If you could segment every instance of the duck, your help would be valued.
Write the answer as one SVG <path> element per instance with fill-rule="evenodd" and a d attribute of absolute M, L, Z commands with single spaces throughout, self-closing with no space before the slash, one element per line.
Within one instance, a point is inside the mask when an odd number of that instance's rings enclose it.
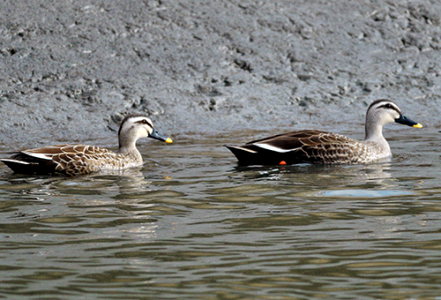
<path fill-rule="evenodd" d="M 350 138 L 340 134 L 318 130 L 300 130 L 268 137 L 252 141 L 240 146 L 225 146 L 237 157 L 239 165 L 284 165 L 305 163 L 318 164 L 365 164 L 384 159 L 392 155 L 389 144 L 384 137 L 382 131 L 384 125 L 393 122 L 421 129 L 423 126 L 402 114 L 401 110 L 393 101 L 386 99 L 380 99 L 371 103 L 367 109 L 365 127 L 365 138 L 361 141 Z"/>
<path fill-rule="evenodd" d="M 154 129 L 152 122 L 148 117 L 142 114 L 128 114 L 122 121 L 118 131 L 119 149 L 115 152 L 101 147 L 81 144 L 61 144 L 26 150 L 15 152 L 11 157 L 0 160 L 16 173 L 23 174 L 58 174 L 71 176 L 78 175 L 83 175 L 105 170 L 122 170 L 128 168 L 140 166 L 143 164 L 143 158 L 136 146 L 137 139 L 148 137 L 168 143 L 173 143 L 172 139 L 160 133 Z"/>

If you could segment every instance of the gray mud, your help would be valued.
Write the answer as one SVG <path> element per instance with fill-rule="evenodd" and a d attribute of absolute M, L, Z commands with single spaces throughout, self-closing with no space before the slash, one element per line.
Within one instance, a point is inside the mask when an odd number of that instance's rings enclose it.
<path fill-rule="evenodd" d="M 130 112 L 144 112 L 150 115 L 159 130 L 172 136 L 191 132 L 228 133 L 233 130 L 247 129 L 314 128 L 336 129 L 338 123 L 347 126 L 347 122 L 363 123 L 366 106 L 375 99 L 388 98 L 395 100 L 408 116 L 426 125 L 440 127 L 441 1 L 362 1 L 245 1 L 241 0 L 179 1 L 30 1 L 19 0 L 0 2 L 0 143 L 16 143 L 31 146 L 49 142 L 90 140 L 112 136 L 124 114 Z"/>

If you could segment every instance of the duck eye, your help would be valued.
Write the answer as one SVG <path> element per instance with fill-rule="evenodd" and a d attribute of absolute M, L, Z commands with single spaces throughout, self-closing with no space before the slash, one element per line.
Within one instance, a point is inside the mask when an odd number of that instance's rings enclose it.
<path fill-rule="evenodd" d="M 385 104 L 380 107 L 382 107 L 388 109 L 394 109 L 394 107 L 390 104 Z"/>

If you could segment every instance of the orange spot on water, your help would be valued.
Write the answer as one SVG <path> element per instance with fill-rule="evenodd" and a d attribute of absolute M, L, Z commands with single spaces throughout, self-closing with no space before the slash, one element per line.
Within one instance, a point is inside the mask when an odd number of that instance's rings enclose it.
<path fill-rule="evenodd" d="M 280 160 L 279 165 L 285 165 L 288 164 L 284 161 L 281 161 Z"/>

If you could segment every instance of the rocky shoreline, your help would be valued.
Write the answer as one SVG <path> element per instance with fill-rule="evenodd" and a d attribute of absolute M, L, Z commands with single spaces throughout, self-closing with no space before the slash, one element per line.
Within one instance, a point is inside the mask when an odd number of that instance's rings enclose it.
<path fill-rule="evenodd" d="M 386 98 L 396 101 L 409 116 L 427 126 L 440 127 L 441 63 L 441 3 L 434 1 L 234 1 L 122 1 L 118 2 L 62 1 L 52 2 L 3 1 L 0 5 L 0 52 L 2 71 L 0 75 L 0 144 L 12 143 L 35 146 L 41 143 L 60 141 L 77 141 L 108 137 L 127 112 L 146 112 L 161 131 L 172 135 L 193 132 L 219 133 L 243 129 L 270 129 L 280 127 L 304 128 L 308 126 L 332 129 L 341 122 L 363 123 L 367 105 L 375 99 Z"/>

